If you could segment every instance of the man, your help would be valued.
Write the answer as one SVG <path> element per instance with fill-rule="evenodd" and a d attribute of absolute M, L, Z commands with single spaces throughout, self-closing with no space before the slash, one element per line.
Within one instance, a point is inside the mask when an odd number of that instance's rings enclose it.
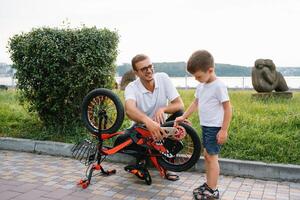
<path fill-rule="evenodd" d="M 154 74 L 154 70 L 153 65 L 149 57 L 143 54 L 137 54 L 132 60 L 132 67 L 138 79 L 130 83 L 125 89 L 125 110 L 128 117 L 136 123 L 144 124 L 150 132 L 155 140 L 159 140 L 162 139 L 162 133 L 164 133 L 160 126 L 162 124 L 166 121 L 173 120 L 177 117 L 182 115 L 184 106 L 183 102 L 176 89 L 172 84 L 170 79 L 166 73 L 158 73 Z M 178 176 L 175 174 L 167 173 L 166 178 L 170 180 L 178 180 Z M 166 119 L 166 114 L 170 114 L 170 118 Z"/>

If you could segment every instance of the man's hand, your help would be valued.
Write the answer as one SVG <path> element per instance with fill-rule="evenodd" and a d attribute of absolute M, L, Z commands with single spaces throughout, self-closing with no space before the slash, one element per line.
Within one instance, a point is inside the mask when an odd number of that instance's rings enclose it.
<path fill-rule="evenodd" d="M 154 140 L 162 140 L 164 135 L 166 135 L 165 131 L 162 128 L 161 130 L 160 124 L 154 121 L 149 119 L 145 124 L 150 133 L 151 133 Z"/>
<path fill-rule="evenodd" d="M 165 123 L 164 112 L 165 114 L 165 108 L 159 108 L 156 112 L 153 117 L 153 120 L 158 123 L 161 124 Z"/>
<path fill-rule="evenodd" d="M 218 133 L 217 136 L 217 143 L 220 144 L 224 144 L 226 142 L 228 134 L 227 131 L 221 129 Z"/>

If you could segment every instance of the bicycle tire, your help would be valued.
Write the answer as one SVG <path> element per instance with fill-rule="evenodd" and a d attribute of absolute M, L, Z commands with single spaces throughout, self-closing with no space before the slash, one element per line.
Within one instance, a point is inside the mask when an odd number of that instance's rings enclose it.
<path fill-rule="evenodd" d="M 100 133 L 106 133 L 110 134 L 118 131 L 122 124 L 124 119 L 124 107 L 119 97 L 112 91 L 108 89 L 102 88 L 98 88 L 89 92 L 84 98 L 82 104 L 82 118 L 83 122 L 86 127 L 91 133 L 96 135 Z M 102 122 L 97 116 L 100 112 L 105 113 L 105 122 Z M 109 121 L 109 124 L 106 122 Z M 99 129 L 100 126 L 100 131 Z"/>
<path fill-rule="evenodd" d="M 185 171 L 189 169 L 195 165 L 199 159 L 201 152 L 201 144 L 199 136 L 198 136 L 196 131 L 190 126 L 184 123 L 182 123 L 178 124 L 184 128 L 185 128 L 187 134 L 183 140 L 184 146 L 185 144 L 185 140 L 189 140 L 189 137 L 192 143 L 193 151 L 190 156 L 187 160 L 180 164 L 173 163 L 168 161 L 168 158 L 163 155 L 158 157 L 157 157 L 159 164 L 165 168 L 170 171 L 178 172 Z M 173 127 L 174 121 L 169 121 L 162 125 L 162 127 Z M 183 157 L 182 157 L 181 158 L 182 158 L 187 159 Z M 181 151 L 180 150 L 179 155 Z M 180 158 L 180 157 L 178 157 L 176 158 Z"/>

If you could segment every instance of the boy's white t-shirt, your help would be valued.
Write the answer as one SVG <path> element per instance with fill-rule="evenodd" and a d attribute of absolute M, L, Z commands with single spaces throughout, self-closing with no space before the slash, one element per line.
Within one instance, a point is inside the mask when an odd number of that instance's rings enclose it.
<path fill-rule="evenodd" d="M 197 86 L 195 96 L 198 100 L 198 108 L 200 124 L 201 126 L 216 127 L 222 127 L 223 120 L 224 116 L 224 111 L 222 103 L 228 101 L 229 101 L 229 97 L 228 93 L 227 88 L 221 80 L 217 79 L 213 81 L 213 82 L 205 84 L 200 84 Z"/>
<path fill-rule="evenodd" d="M 168 101 L 172 101 L 179 96 L 179 94 L 175 87 L 172 83 L 169 77 L 166 73 L 154 73 L 155 88 L 153 93 L 146 89 L 143 85 L 139 78 L 132 82 L 128 84 L 125 90 L 125 101 L 131 99 L 135 101 L 138 109 L 145 113 L 148 117 L 153 118 L 154 114 L 159 108 L 167 106 Z"/>

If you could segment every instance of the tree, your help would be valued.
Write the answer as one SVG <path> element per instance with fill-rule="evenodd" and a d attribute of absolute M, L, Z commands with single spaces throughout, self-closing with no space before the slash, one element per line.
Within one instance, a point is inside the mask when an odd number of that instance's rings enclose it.
<path fill-rule="evenodd" d="M 128 71 L 122 76 L 122 77 L 120 85 L 120 89 L 123 90 L 125 90 L 126 86 L 131 82 L 135 80 L 136 78 L 134 71 L 132 69 Z"/>

